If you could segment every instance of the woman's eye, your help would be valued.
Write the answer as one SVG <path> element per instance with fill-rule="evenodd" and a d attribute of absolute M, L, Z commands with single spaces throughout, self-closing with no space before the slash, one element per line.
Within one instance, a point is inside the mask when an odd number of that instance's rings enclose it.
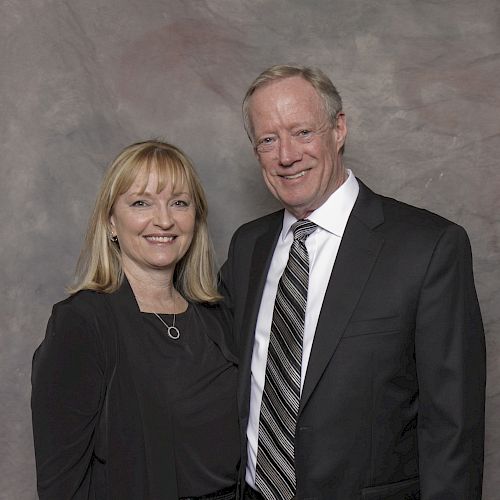
<path fill-rule="evenodd" d="M 188 207 L 189 205 L 189 203 L 187 201 L 183 200 L 175 200 L 173 203 L 174 206 L 179 207 Z"/>
<path fill-rule="evenodd" d="M 133 201 L 132 206 L 137 207 L 143 207 L 147 206 L 147 203 L 143 200 L 138 200 L 134 202 Z"/>

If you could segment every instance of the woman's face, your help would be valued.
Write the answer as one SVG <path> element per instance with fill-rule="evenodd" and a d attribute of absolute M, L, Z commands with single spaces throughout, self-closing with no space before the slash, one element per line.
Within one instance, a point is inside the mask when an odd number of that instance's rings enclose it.
<path fill-rule="evenodd" d="M 143 273 L 150 273 L 162 270 L 168 270 L 173 273 L 176 265 L 186 253 L 192 241 L 195 227 L 196 211 L 192 198 L 185 185 L 176 186 L 174 193 L 169 182 L 160 193 L 156 193 L 158 180 L 157 174 L 153 171 L 149 176 L 145 190 L 141 193 L 145 178 L 145 173 L 139 175 L 128 191 L 119 196 L 114 205 L 110 219 L 111 229 L 118 238 L 121 251 L 123 268 L 126 273 L 137 276 Z"/>

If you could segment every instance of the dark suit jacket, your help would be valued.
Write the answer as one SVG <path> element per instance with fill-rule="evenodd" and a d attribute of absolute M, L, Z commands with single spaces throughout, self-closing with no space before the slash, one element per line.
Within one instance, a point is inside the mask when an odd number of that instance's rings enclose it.
<path fill-rule="evenodd" d="M 469 500 L 481 499 L 484 423 L 485 359 L 483 328 L 473 280 L 470 246 L 466 233 L 461 227 L 433 214 L 375 194 L 360 182 L 360 192 L 347 224 L 322 306 L 302 393 L 295 440 L 295 459 L 298 499 Z M 255 327 L 262 293 L 273 252 L 282 224 L 281 211 L 244 225 L 235 234 L 231 242 L 228 259 L 221 271 L 224 290 L 234 314 L 234 334 L 240 354 L 239 404 L 242 432 L 242 482 L 246 460 L 245 431 L 248 422 L 251 360 Z"/>
<path fill-rule="evenodd" d="M 113 295 L 84 290 L 55 305 L 47 329 L 46 337 L 34 356 L 32 378 L 32 410 L 39 497 L 43 500 L 172 500 L 178 499 L 170 408 L 157 385 L 153 365 L 149 363 L 141 344 L 143 325 L 139 308 L 127 280 Z M 236 362 L 235 356 L 229 349 L 230 341 L 220 319 L 218 307 L 200 305 L 197 326 L 213 339 L 227 359 Z"/>

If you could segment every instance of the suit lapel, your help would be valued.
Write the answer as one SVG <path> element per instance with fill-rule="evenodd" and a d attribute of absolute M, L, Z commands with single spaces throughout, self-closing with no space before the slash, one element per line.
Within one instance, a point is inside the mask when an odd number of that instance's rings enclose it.
<path fill-rule="evenodd" d="M 344 233 L 324 299 L 317 326 L 302 392 L 299 413 L 303 409 L 334 353 L 359 299 L 383 244 L 383 238 L 372 229 L 384 221 L 380 200 L 367 188 L 360 181 L 360 192 L 350 217 Z"/>

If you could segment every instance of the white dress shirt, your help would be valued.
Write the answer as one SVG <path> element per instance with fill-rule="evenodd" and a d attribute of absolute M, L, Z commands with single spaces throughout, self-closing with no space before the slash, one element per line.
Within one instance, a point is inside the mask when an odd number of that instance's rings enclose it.
<path fill-rule="evenodd" d="M 309 281 L 303 341 L 301 373 L 301 390 L 303 386 L 316 328 L 324 297 L 346 224 L 359 192 L 359 185 L 353 173 L 348 169 L 348 178 L 325 202 L 307 218 L 319 226 L 307 239 L 306 244 L 309 257 Z M 246 480 L 250 486 L 255 487 L 255 473 L 258 443 L 258 433 L 261 403 L 264 386 L 268 347 L 275 299 L 279 281 L 287 263 L 290 249 L 293 241 L 293 232 L 290 227 L 298 220 L 285 209 L 282 230 L 275 249 L 264 288 L 257 320 L 251 368 L 251 388 L 249 422 L 247 427 L 248 453 Z"/>

